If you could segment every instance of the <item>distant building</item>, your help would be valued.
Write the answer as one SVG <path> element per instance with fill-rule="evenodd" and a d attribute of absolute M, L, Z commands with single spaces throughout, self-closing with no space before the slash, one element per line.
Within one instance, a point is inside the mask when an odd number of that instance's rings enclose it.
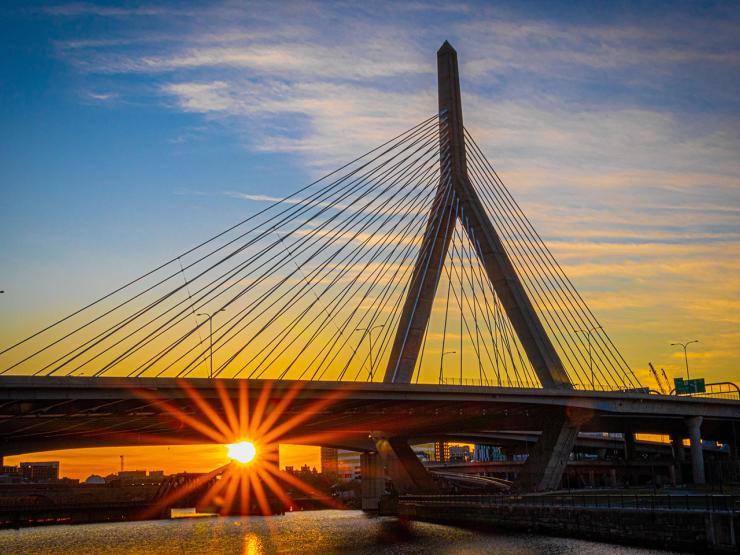
<path fill-rule="evenodd" d="M 444 441 L 439 441 L 434 443 L 434 462 L 446 462 L 450 460 L 450 450 L 449 443 Z"/>
<path fill-rule="evenodd" d="M 446 441 L 438 441 L 431 444 L 432 448 L 428 451 L 428 461 L 433 463 L 456 462 L 467 462 L 471 460 L 472 454 L 469 445 L 452 444 Z M 423 444 L 415 448 L 426 450 L 426 445 Z M 421 458 L 422 462 L 426 462 Z M 419 451 L 416 455 L 419 456 Z"/>
<path fill-rule="evenodd" d="M 20 462 L 20 473 L 25 480 L 32 482 L 40 482 L 57 481 L 59 478 L 59 461 L 50 461 L 48 462 Z"/>
<path fill-rule="evenodd" d="M 133 470 L 129 471 L 120 471 L 117 476 L 122 479 L 135 479 L 144 478 L 148 475 L 146 470 Z"/>
<path fill-rule="evenodd" d="M 469 445 L 465 445 L 461 446 L 448 446 L 448 456 L 447 460 L 451 462 L 469 462 L 471 459 L 471 451 Z"/>
<path fill-rule="evenodd" d="M 505 457 L 498 446 L 488 445 L 476 444 L 474 448 L 473 457 L 475 461 L 481 462 L 504 461 Z"/>
<path fill-rule="evenodd" d="M 360 454 L 356 452 L 328 447 L 321 447 L 321 457 L 322 473 L 334 475 L 342 481 L 349 481 L 357 479 L 361 476 L 360 467 Z"/>
<path fill-rule="evenodd" d="M 92 474 L 94 475 L 91 475 L 86 479 L 84 483 L 87 484 L 97 485 L 101 485 L 106 483 L 106 480 L 102 477 L 98 475 Z"/>
<path fill-rule="evenodd" d="M 337 456 L 338 460 L 337 467 L 337 473 L 340 479 L 347 481 L 361 478 L 360 453 L 352 451 L 342 450 L 338 450 Z"/>
<path fill-rule="evenodd" d="M 284 472 L 294 475 L 307 474 L 312 474 L 317 475 L 315 474 L 319 474 L 314 466 L 313 468 L 306 464 L 303 464 L 299 470 L 295 470 L 294 466 L 290 465 L 286 465 L 284 468 Z"/>
<path fill-rule="evenodd" d="M 5 465 L 0 464 L 0 484 L 18 483 L 22 481 L 23 478 L 19 471 L 18 467 Z"/>
<path fill-rule="evenodd" d="M 336 448 L 326 447 L 321 447 L 321 463 L 322 473 L 327 474 L 338 474 L 338 451 Z"/>
<path fill-rule="evenodd" d="M 418 444 L 413 446 L 413 449 L 418 458 L 423 462 L 421 463 L 427 464 L 435 460 L 435 445 L 432 443 L 426 443 L 424 444 Z"/>
<path fill-rule="evenodd" d="M 122 485 L 128 486 L 137 485 L 147 485 L 160 483 L 164 477 L 164 472 L 159 470 L 155 471 L 150 471 L 147 476 L 147 470 L 133 470 L 129 471 L 121 471 L 111 479 L 107 477 L 106 481 L 116 481 Z"/>
<path fill-rule="evenodd" d="M 14 466 L 0 465 L 0 475 L 14 475 L 18 474 L 18 467 Z"/>

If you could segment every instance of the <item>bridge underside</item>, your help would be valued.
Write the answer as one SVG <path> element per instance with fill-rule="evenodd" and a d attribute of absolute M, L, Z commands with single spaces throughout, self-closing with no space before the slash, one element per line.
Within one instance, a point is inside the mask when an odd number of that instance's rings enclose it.
<path fill-rule="evenodd" d="M 204 400 L 223 421 L 229 420 L 223 397 L 238 407 L 240 386 L 246 393 L 246 409 L 252 419 L 258 410 L 266 423 L 275 410 L 276 417 L 269 427 L 282 430 L 274 442 L 314 444 L 369 451 L 375 450 L 375 436 L 402 437 L 415 442 L 449 437 L 459 441 L 477 441 L 498 430 L 540 432 L 555 414 L 577 413 L 582 431 L 675 434 L 685 438 L 686 418 L 703 416 L 702 439 L 735 443 L 733 425 L 740 421 L 740 405 L 732 401 L 667 397 L 631 393 L 597 392 L 454 386 L 436 386 L 368 383 L 261 381 L 190 379 L 59 378 L 1 377 L 0 382 L 0 456 L 49 450 L 107 446 L 217 443 L 208 430 L 215 428 L 195 399 Z M 188 418 L 204 424 L 200 430 Z M 297 426 L 289 424 L 299 418 Z"/>

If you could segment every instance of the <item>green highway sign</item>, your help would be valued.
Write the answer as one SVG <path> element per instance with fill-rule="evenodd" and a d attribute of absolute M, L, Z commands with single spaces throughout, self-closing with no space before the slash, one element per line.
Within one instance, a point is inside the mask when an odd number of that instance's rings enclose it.
<path fill-rule="evenodd" d="M 675 378 L 674 381 L 675 391 L 677 395 L 683 395 L 699 393 L 705 393 L 705 382 L 704 378 L 683 380 L 683 378 Z"/>

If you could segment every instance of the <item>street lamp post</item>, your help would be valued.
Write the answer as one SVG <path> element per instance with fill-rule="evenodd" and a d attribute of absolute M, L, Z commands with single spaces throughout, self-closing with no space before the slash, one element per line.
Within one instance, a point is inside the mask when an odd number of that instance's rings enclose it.
<path fill-rule="evenodd" d="M 210 365 L 209 378 L 213 378 L 213 332 L 212 321 L 214 316 L 219 312 L 225 311 L 225 307 L 213 313 L 209 313 L 205 312 L 196 314 L 197 317 L 204 316 L 208 317 L 209 325 L 209 330 L 210 342 L 209 353 Z"/>
<path fill-rule="evenodd" d="M 355 332 L 356 331 L 361 331 L 365 332 L 369 338 L 370 350 L 369 356 L 370 360 L 370 380 L 372 383 L 374 376 L 373 346 L 372 335 L 373 330 L 377 328 L 383 328 L 385 324 L 380 324 L 367 328 L 356 328 Z"/>
<path fill-rule="evenodd" d="M 592 332 L 598 329 L 603 329 L 601 325 L 597 325 L 584 330 L 585 329 L 579 329 L 575 331 L 578 333 L 585 333 L 587 336 L 588 349 L 589 359 L 589 370 L 591 374 L 591 381 L 592 389 L 595 390 L 595 377 L 594 373 L 592 356 L 591 337 Z"/>
<path fill-rule="evenodd" d="M 687 352 L 687 346 L 693 343 L 698 343 L 700 340 L 692 340 L 685 343 L 680 342 L 672 343 L 671 342 L 671 346 L 680 346 L 683 348 L 685 359 L 685 363 L 687 380 L 690 379 L 688 363 Z"/>

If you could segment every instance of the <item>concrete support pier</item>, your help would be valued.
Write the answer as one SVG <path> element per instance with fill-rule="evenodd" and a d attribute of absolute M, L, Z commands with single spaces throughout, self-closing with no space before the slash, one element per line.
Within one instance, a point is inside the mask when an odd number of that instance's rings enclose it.
<path fill-rule="evenodd" d="M 580 427 L 584 419 L 577 411 L 566 410 L 555 413 L 544 424 L 541 436 L 533 448 L 519 475 L 517 483 L 518 489 L 525 491 L 544 491 L 557 489 L 560 484 L 565 467 L 575 444 Z"/>
<path fill-rule="evenodd" d="M 701 439 L 701 426 L 703 419 L 700 415 L 686 419 L 687 430 L 690 441 L 690 451 L 692 474 L 694 484 L 701 485 L 706 483 L 703 454 Z"/>
<path fill-rule="evenodd" d="M 375 437 L 377 450 L 383 461 L 394 486 L 399 493 L 437 493 L 439 489 L 431 475 L 426 469 L 413 451 L 405 438 L 394 437 L 390 438 L 381 438 Z"/>
<path fill-rule="evenodd" d="M 675 433 L 670 435 L 671 441 L 674 466 L 675 480 L 676 484 L 682 484 L 684 481 L 682 468 L 685 461 L 685 453 L 683 441 L 683 434 Z"/>
<path fill-rule="evenodd" d="M 625 478 L 629 485 L 635 485 L 637 478 L 635 474 L 631 470 L 630 463 L 637 459 L 636 450 L 635 435 L 632 429 L 623 432 L 624 444 L 624 456 L 627 467 Z"/>
<path fill-rule="evenodd" d="M 636 454 L 635 435 L 630 429 L 623 434 L 625 445 L 625 460 L 629 462 L 630 461 L 634 461 L 636 458 Z"/>
<path fill-rule="evenodd" d="M 731 423 L 731 428 L 732 432 L 730 441 L 728 441 L 729 452 L 729 456 L 730 460 L 736 462 L 740 462 L 740 451 L 738 443 L 740 434 L 738 432 L 738 426 L 736 422 Z M 0 458 L 0 464 L 2 459 Z"/>
<path fill-rule="evenodd" d="M 361 507 L 363 511 L 378 511 L 380 498 L 385 490 L 385 474 L 383 462 L 381 456 L 376 452 L 370 452 L 368 453 L 362 453 L 360 457 L 361 474 L 362 478 L 361 487 Z"/>

